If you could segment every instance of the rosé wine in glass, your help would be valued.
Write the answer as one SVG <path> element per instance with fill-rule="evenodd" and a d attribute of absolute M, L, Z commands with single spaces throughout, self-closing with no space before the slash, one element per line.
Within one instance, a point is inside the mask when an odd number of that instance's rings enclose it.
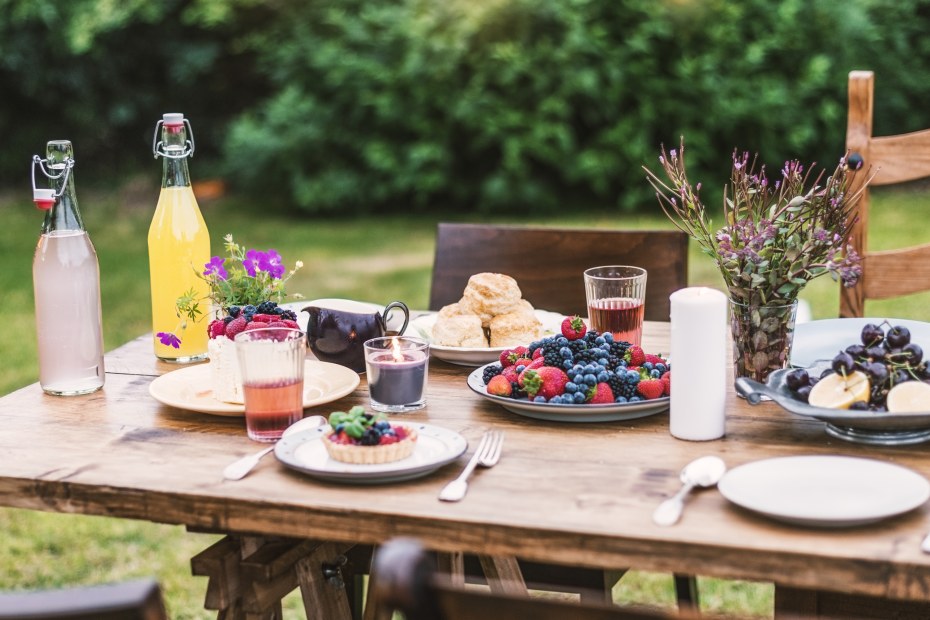
<path fill-rule="evenodd" d="M 602 333 L 611 332 L 615 341 L 624 341 L 634 344 L 640 345 L 642 338 L 642 330 L 644 315 L 644 304 L 638 300 L 626 298 L 608 298 L 597 300 L 588 306 L 591 327 Z"/>
<path fill-rule="evenodd" d="M 247 433 L 251 439 L 262 441 L 271 441 L 279 439 L 286 428 L 303 417 L 303 378 L 296 380 L 284 380 L 280 382 L 260 384 L 243 384 L 244 399 L 248 408 L 246 419 Z"/>

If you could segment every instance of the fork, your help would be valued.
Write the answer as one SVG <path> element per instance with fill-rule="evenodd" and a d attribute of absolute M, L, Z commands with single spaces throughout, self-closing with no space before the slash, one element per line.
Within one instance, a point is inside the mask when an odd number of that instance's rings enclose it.
<path fill-rule="evenodd" d="M 439 494 L 439 500 L 452 502 L 462 500 L 466 493 L 468 485 L 467 480 L 477 465 L 489 468 L 497 464 L 500 459 L 504 433 L 500 431 L 487 431 L 483 436 L 474 454 L 458 477 L 446 485 Z"/>

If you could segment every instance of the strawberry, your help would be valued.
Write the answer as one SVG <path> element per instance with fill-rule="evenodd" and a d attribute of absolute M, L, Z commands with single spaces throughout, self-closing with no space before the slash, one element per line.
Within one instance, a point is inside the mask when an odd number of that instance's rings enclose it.
<path fill-rule="evenodd" d="M 646 356 L 642 348 L 637 345 L 631 345 L 626 354 L 628 366 L 633 366 L 640 367 L 646 360 Z"/>
<path fill-rule="evenodd" d="M 662 381 L 664 388 L 664 395 L 670 396 L 671 388 L 671 371 L 667 371 L 661 376 L 660 380 Z"/>
<path fill-rule="evenodd" d="M 515 368 L 520 366 L 524 366 L 524 370 L 532 364 L 534 360 L 526 357 L 520 357 L 514 361 L 513 365 Z"/>
<path fill-rule="evenodd" d="M 544 358 L 536 358 L 526 365 L 523 371 L 519 373 L 518 383 L 522 388 L 524 384 L 524 378 L 527 372 L 532 371 L 544 366 L 545 362 Z M 513 365 L 515 369 L 521 365 L 522 360 L 517 360 L 519 361 Z"/>
<path fill-rule="evenodd" d="M 565 372 L 558 368 L 547 366 L 543 366 L 538 368 L 526 371 L 521 375 L 522 381 L 522 386 L 526 391 L 529 397 L 541 396 L 548 400 L 565 392 L 565 386 L 568 382 L 569 378 Z"/>
<path fill-rule="evenodd" d="M 561 324 L 561 333 L 569 340 L 577 340 L 583 337 L 587 331 L 587 327 L 582 319 L 577 315 L 570 317 L 566 317 Z"/>
<path fill-rule="evenodd" d="M 513 348 L 502 351 L 499 358 L 502 367 L 513 365 L 516 360 L 525 357 L 527 350 L 525 346 L 518 346 Z"/>
<path fill-rule="evenodd" d="M 493 377 L 487 386 L 487 393 L 498 396 L 507 397 L 511 396 L 512 392 L 512 384 L 503 374 Z"/>
<path fill-rule="evenodd" d="M 609 385 L 602 382 L 589 389 L 587 403 L 592 404 L 601 404 L 614 403 L 614 395 Z"/>
<path fill-rule="evenodd" d="M 505 377 L 509 383 L 518 382 L 519 376 L 516 370 L 515 366 L 510 366 L 504 367 L 500 375 Z"/>
<path fill-rule="evenodd" d="M 650 400 L 659 398 L 663 395 L 665 387 L 663 383 L 660 379 L 650 379 L 646 380 L 641 380 L 637 385 L 636 389 L 638 394 L 646 400 Z"/>
<path fill-rule="evenodd" d="M 244 317 L 240 315 L 228 324 L 226 327 L 225 333 L 228 338 L 233 339 L 238 334 L 245 330 L 245 328 L 248 323 Z"/>
<path fill-rule="evenodd" d="M 294 329 L 300 329 L 299 325 L 296 321 L 288 319 L 282 319 L 281 322 L 283 322 L 286 327 Z"/>
<path fill-rule="evenodd" d="M 220 336 L 224 336 L 226 333 L 226 323 L 222 320 L 217 319 L 211 322 L 208 327 L 208 334 L 210 339 L 214 339 Z"/>
<path fill-rule="evenodd" d="M 277 315 L 269 314 L 254 314 L 252 320 L 260 322 L 267 323 L 280 320 L 281 319 Z"/>
<path fill-rule="evenodd" d="M 532 359 L 536 360 L 537 359 L 543 357 L 544 353 L 542 347 L 538 347 L 533 351 L 532 355 Z"/>

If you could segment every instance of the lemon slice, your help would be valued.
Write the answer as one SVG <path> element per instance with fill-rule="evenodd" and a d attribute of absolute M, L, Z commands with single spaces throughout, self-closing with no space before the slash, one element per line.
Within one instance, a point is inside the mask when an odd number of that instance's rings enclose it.
<path fill-rule="evenodd" d="M 886 399 L 887 408 L 889 412 L 900 413 L 930 412 L 930 385 L 921 381 L 914 380 L 901 383 L 893 387 L 889 392 Z"/>
<path fill-rule="evenodd" d="M 847 409 L 856 401 L 868 401 L 870 393 L 870 383 L 868 377 L 860 371 L 856 371 L 846 376 L 836 373 L 828 375 L 819 381 L 811 390 L 808 401 L 811 406 L 835 409 Z"/>

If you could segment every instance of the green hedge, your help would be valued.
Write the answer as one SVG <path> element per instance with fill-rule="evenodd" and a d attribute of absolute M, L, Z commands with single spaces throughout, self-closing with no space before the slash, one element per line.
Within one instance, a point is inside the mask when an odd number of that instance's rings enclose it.
<path fill-rule="evenodd" d="M 20 174 L 28 155 L 18 151 L 16 136 L 29 135 L 30 153 L 36 151 L 35 126 L 48 136 L 60 126 L 83 137 L 92 148 L 77 147 L 80 154 L 118 165 L 147 155 L 154 120 L 169 108 L 185 111 L 193 121 L 201 154 L 223 156 L 223 171 L 240 189 L 314 213 L 332 214 L 443 209 L 463 213 L 553 213 L 576 207 L 656 208 L 640 167 L 655 162 L 659 144 L 674 145 L 683 134 L 690 148 L 689 165 L 710 196 L 718 196 L 734 148 L 758 152 L 773 169 L 792 157 L 832 166 L 844 148 L 847 72 L 867 68 L 877 71 L 876 132 L 899 132 L 929 126 L 930 81 L 925 79 L 930 9 L 922 0 L 389 0 L 163 0 L 123 0 L 115 13 L 109 0 L 0 0 L 0 89 L 0 127 L 14 136 L 0 153 L 0 172 Z"/>

